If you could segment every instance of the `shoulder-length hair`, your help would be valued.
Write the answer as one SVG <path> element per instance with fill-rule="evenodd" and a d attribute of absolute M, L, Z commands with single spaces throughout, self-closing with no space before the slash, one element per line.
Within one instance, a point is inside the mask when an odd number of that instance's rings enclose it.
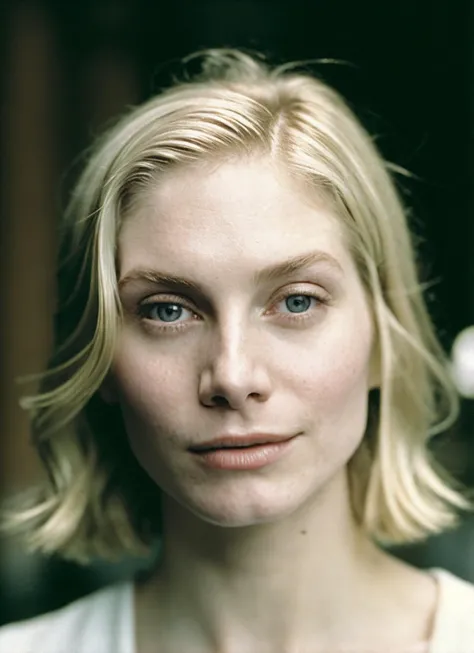
<path fill-rule="evenodd" d="M 24 532 L 31 547 L 84 560 L 96 555 L 107 557 L 146 552 L 160 532 L 159 506 L 160 492 L 131 454 L 118 407 L 105 404 L 99 391 L 111 367 L 122 316 L 117 287 L 117 238 L 124 217 L 132 215 L 135 199 L 152 184 L 157 184 L 163 171 L 194 162 L 243 155 L 265 155 L 285 166 L 289 173 L 301 179 L 308 194 L 328 198 L 341 222 L 371 307 L 376 331 L 381 386 L 369 396 L 369 415 L 366 435 L 348 466 L 352 505 L 356 520 L 369 536 L 384 543 L 410 542 L 454 524 L 456 510 L 466 506 L 466 500 L 435 464 L 429 446 L 431 436 L 449 426 L 457 414 L 457 397 L 422 296 L 406 215 L 388 167 L 365 130 L 340 96 L 319 79 L 288 67 L 273 68 L 240 51 L 219 50 L 206 53 L 201 76 L 181 82 L 128 113 L 97 142 L 73 194 L 63 224 L 64 255 L 61 264 L 55 348 L 47 371 L 42 375 L 39 394 L 23 398 L 23 406 L 32 413 L 33 438 L 48 473 L 49 481 L 31 495 L 29 504 L 9 515 L 9 525 Z"/>

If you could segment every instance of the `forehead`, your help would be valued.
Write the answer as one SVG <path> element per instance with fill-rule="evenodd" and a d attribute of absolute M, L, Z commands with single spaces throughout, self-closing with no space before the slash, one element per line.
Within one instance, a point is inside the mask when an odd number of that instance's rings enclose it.
<path fill-rule="evenodd" d="M 195 263 L 206 262 L 207 267 L 221 266 L 228 269 L 231 264 L 243 267 L 246 261 L 258 264 L 292 257 L 313 249 L 325 251 L 339 260 L 343 268 L 351 264 L 340 221 L 322 195 L 312 197 L 303 188 L 302 183 L 290 178 L 288 174 L 274 163 L 264 159 L 241 159 L 222 163 L 186 166 L 169 171 L 134 203 L 134 210 L 125 220 L 119 238 L 119 253 L 121 273 L 125 274 L 133 267 L 139 265 L 153 266 L 164 261 L 174 265 L 180 262 Z"/>

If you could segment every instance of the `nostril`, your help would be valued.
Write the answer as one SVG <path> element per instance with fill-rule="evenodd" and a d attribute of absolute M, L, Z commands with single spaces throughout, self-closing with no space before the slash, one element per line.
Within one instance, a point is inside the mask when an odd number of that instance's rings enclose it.
<path fill-rule="evenodd" d="M 228 400 L 223 396 L 217 395 L 212 397 L 212 402 L 215 406 L 222 407 L 226 407 L 230 406 Z"/>

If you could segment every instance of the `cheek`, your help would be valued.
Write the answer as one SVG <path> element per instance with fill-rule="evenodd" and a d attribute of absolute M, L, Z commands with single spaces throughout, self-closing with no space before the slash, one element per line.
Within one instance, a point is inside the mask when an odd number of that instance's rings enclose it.
<path fill-rule="evenodd" d="M 320 424 L 321 432 L 329 435 L 332 433 L 337 434 L 339 438 L 360 438 L 365 431 L 367 416 L 367 408 L 370 379 L 372 342 L 370 329 L 362 329 L 358 331 L 360 338 L 342 337 L 334 329 L 328 337 L 323 339 L 309 351 L 300 365 L 293 368 L 293 377 L 294 388 L 309 414 Z"/>
<path fill-rule="evenodd" d="M 313 382 L 319 389 L 318 393 L 323 401 L 327 402 L 331 405 L 343 405 L 354 396 L 367 395 L 369 383 L 370 357 L 370 349 L 364 347 L 357 352 L 353 347 L 341 345 L 336 352 L 332 352 L 330 348 L 327 349 L 327 354 L 319 359 L 313 367 L 310 373 Z"/>
<path fill-rule="evenodd" d="M 145 427 L 161 430 L 171 426 L 170 422 L 174 423 L 173 428 L 177 427 L 176 422 L 182 412 L 179 404 L 184 401 L 189 402 L 192 393 L 189 355 L 185 360 L 179 356 L 168 357 L 155 355 L 148 347 L 132 346 L 124 342 L 113 366 L 113 374 L 118 398 L 128 430 Z"/>
<path fill-rule="evenodd" d="M 179 458 L 179 444 L 188 434 L 186 427 L 186 417 L 189 413 L 181 404 L 189 405 L 189 357 L 187 362 L 188 374 L 180 357 L 174 357 L 172 362 L 166 357 L 153 355 L 148 347 L 138 347 L 133 344 L 128 343 L 122 346 L 113 366 L 116 394 L 130 446 L 137 460 L 143 468 L 157 484 L 163 487 L 173 487 L 174 478 L 180 476 L 179 464 L 175 461 Z"/>

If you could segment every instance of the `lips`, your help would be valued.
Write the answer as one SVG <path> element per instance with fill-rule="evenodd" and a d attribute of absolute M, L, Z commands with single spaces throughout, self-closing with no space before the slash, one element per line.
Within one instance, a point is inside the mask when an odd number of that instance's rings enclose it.
<path fill-rule="evenodd" d="M 252 434 L 240 436 L 227 436 L 221 437 L 190 447 L 189 450 L 196 453 L 221 449 L 230 449 L 249 448 L 261 445 L 284 442 L 292 438 L 294 436 L 269 434 Z"/>
<path fill-rule="evenodd" d="M 220 449 L 241 449 L 250 448 L 261 445 L 267 443 L 262 441 L 263 442 L 256 442 L 252 444 L 240 444 L 242 443 L 232 445 L 228 444 L 227 445 L 219 444 L 211 446 L 206 446 L 202 445 L 197 447 L 191 447 L 191 451 L 198 453 L 199 452 L 214 451 Z"/>
<path fill-rule="evenodd" d="M 244 473 L 257 472 L 261 469 L 270 467 L 291 452 L 297 436 L 280 436 L 264 434 L 255 434 L 237 437 L 223 437 L 202 443 L 189 449 L 194 461 L 201 467 L 214 470 L 218 473 Z"/>

